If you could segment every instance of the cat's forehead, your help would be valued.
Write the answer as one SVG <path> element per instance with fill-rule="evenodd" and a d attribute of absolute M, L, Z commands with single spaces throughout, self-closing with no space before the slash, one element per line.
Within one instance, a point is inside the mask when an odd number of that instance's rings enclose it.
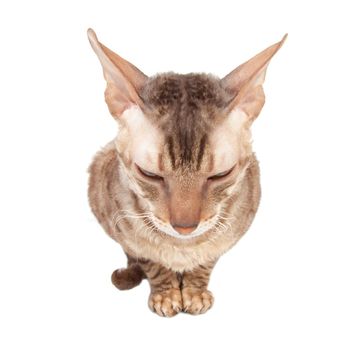
<path fill-rule="evenodd" d="M 142 90 L 141 94 L 144 102 L 152 108 L 158 109 L 162 112 L 171 111 L 179 108 L 180 104 L 183 109 L 190 109 L 198 107 L 203 108 L 220 108 L 225 105 L 229 97 L 221 85 L 220 79 L 208 74 L 199 74 L 193 73 L 187 74 L 163 73 L 150 78 Z"/>
<path fill-rule="evenodd" d="M 142 91 L 141 95 L 147 109 L 145 114 L 152 124 L 156 125 L 163 133 L 166 148 L 172 164 L 173 168 L 187 167 L 199 169 L 208 146 L 209 136 L 215 126 L 221 123 L 225 118 L 224 108 L 229 98 L 227 93 L 220 84 L 220 79 L 206 74 L 188 74 L 184 75 L 172 73 L 165 73 L 150 79 Z"/>
<path fill-rule="evenodd" d="M 123 126 L 118 137 L 117 147 L 120 153 L 124 153 L 127 149 L 128 158 L 139 166 L 152 172 L 176 170 L 180 174 L 184 172 L 189 175 L 200 170 L 206 172 L 219 172 L 224 171 L 232 167 L 238 159 L 240 155 L 240 145 L 241 132 L 240 128 L 245 117 L 244 113 L 237 111 L 232 113 L 224 118 L 221 123 L 215 126 L 210 131 L 206 130 L 197 137 L 192 133 L 189 140 L 182 140 L 183 134 L 180 138 L 175 132 L 166 134 L 161 128 L 150 120 L 140 108 L 134 106 L 124 112 L 121 118 Z"/>

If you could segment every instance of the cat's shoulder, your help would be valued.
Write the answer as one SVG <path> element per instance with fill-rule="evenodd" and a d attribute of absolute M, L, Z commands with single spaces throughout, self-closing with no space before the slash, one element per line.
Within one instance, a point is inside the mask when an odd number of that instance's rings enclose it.
<path fill-rule="evenodd" d="M 94 155 L 93 159 L 88 169 L 88 173 L 92 174 L 96 171 L 100 171 L 105 168 L 109 165 L 113 164 L 113 167 L 117 165 L 119 161 L 117 155 L 116 147 L 115 144 L 115 140 L 112 140 Z"/>
<path fill-rule="evenodd" d="M 259 162 L 257 158 L 255 153 L 253 152 L 250 156 L 249 162 L 249 166 L 248 168 L 250 173 L 254 176 L 258 176 L 260 175 L 260 171 Z"/>

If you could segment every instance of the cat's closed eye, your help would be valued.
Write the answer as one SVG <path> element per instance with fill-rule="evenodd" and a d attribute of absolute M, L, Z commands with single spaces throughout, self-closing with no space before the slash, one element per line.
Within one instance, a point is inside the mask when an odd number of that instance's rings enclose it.
<path fill-rule="evenodd" d="M 161 175 L 151 172 L 140 167 L 139 165 L 135 164 L 138 172 L 141 176 L 150 180 L 161 181 L 165 180 L 164 179 Z M 223 179 L 227 177 L 232 173 L 235 167 L 236 166 L 234 166 L 229 169 L 225 171 L 218 173 L 207 178 L 208 181 L 215 181 Z"/>
<path fill-rule="evenodd" d="M 226 177 L 232 173 L 235 167 L 236 166 L 234 166 L 229 169 L 225 171 L 219 173 L 209 177 L 208 178 L 207 180 L 218 180 L 226 178 Z"/>
<path fill-rule="evenodd" d="M 136 167 L 138 171 L 142 176 L 152 180 L 162 181 L 164 179 L 163 177 L 159 175 L 148 171 L 144 169 L 137 165 L 136 166 Z"/>

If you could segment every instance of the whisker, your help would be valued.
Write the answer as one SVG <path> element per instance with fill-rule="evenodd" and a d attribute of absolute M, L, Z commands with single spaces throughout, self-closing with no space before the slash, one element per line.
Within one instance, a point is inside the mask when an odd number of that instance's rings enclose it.
<path fill-rule="evenodd" d="M 136 213 L 130 210 L 123 209 L 116 212 L 113 216 L 112 221 L 114 224 L 115 225 L 120 221 L 126 218 L 135 219 L 149 218 L 152 214 L 152 212 L 148 211 L 146 212 Z M 118 214 L 120 213 L 125 213 L 123 214 Z"/>

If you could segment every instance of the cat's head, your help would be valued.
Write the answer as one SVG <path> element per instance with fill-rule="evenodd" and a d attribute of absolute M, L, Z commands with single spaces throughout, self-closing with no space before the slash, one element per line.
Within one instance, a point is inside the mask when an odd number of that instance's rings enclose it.
<path fill-rule="evenodd" d="M 285 37 L 278 43 L 271 46 L 234 70 L 222 79 L 207 74 L 185 74 L 165 73 L 152 77 L 148 77 L 135 67 L 99 42 L 91 28 L 88 32 L 90 42 L 102 65 L 107 85 L 105 96 L 110 112 L 119 123 L 119 132 L 116 145 L 125 178 L 130 188 L 140 197 L 144 198 L 152 214 L 153 225 L 165 233 L 178 238 L 191 238 L 200 235 L 214 227 L 220 218 L 225 216 L 225 202 L 233 195 L 243 177 L 252 153 L 250 138 L 250 126 L 262 109 L 264 102 L 263 84 L 266 70 L 270 60 L 283 44 Z"/>

